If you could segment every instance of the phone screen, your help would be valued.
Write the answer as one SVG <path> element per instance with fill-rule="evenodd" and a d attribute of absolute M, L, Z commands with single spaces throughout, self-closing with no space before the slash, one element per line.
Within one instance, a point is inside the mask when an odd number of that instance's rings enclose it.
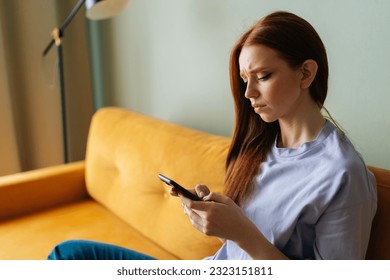
<path fill-rule="evenodd" d="M 201 201 L 201 199 L 196 195 L 192 193 L 177 183 L 171 179 L 161 174 L 158 175 L 158 176 L 160 180 L 161 180 L 168 185 L 176 189 L 177 192 L 188 198 L 192 200 L 199 201 Z"/>

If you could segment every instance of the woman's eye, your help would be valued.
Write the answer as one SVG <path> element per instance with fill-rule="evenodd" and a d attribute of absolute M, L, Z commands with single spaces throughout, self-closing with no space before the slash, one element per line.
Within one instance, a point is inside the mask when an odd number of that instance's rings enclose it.
<path fill-rule="evenodd" d="M 267 74 L 264 76 L 258 78 L 259 81 L 265 81 L 271 77 L 272 73 L 268 73 L 270 74 Z"/>

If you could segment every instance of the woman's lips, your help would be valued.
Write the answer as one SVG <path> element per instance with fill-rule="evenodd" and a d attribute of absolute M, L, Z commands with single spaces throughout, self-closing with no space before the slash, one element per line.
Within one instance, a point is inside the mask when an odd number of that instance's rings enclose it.
<path fill-rule="evenodd" d="M 266 106 L 267 105 L 261 104 L 252 104 L 252 106 L 254 109 L 256 113 L 258 113 L 262 111 Z"/>
<path fill-rule="evenodd" d="M 267 106 L 263 104 L 252 104 L 252 107 L 256 109 L 259 108 L 263 108 Z"/>

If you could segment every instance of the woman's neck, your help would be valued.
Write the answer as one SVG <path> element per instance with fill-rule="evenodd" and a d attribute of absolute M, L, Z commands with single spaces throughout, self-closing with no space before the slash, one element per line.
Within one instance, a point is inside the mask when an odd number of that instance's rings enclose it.
<path fill-rule="evenodd" d="M 277 146 L 281 148 L 299 148 L 303 144 L 315 140 L 325 124 L 326 120 L 321 113 L 320 108 L 313 102 L 314 106 L 307 107 L 303 110 L 298 110 L 299 113 L 295 114 L 294 117 L 283 119 L 279 119 L 280 128 L 281 132 L 277 141 Z"/>

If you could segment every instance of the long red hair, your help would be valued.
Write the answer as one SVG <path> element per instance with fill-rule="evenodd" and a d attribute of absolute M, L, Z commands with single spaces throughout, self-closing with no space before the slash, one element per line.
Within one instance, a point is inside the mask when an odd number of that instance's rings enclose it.
<path fill-rule="evenodd" d="M 317 62 L 318 68 L 316 76 L 310 87 L 311 96 L 321 109 L 327 96 L 328 74 L 328 64 L 325 48 L 319 36 L 313 27 L 305 20 L 291 13 L 279 11 L 271 14 L 261 19 L 241 36 L 233 48 L 230 59 L 230 83 L 235 106 L 235 126 L 231 144 L 226 163 L 225 194 L 233 199 L 236 203 L 241 204 L 251 193 L 255 176 L 260 172 L 260 165 L 266 158 L 275 141 L 280 129 L 278 121 L 266 123 L 255 113 L 248 99 L 244 97 L 246 86 L 240 76 L 239 62 L 238 62 L 241 51 L 244 46 L 260 44 L 276 50 L 283 59 L 293 68 L 301 66 L 305 60 L 312 59 Z"/>

